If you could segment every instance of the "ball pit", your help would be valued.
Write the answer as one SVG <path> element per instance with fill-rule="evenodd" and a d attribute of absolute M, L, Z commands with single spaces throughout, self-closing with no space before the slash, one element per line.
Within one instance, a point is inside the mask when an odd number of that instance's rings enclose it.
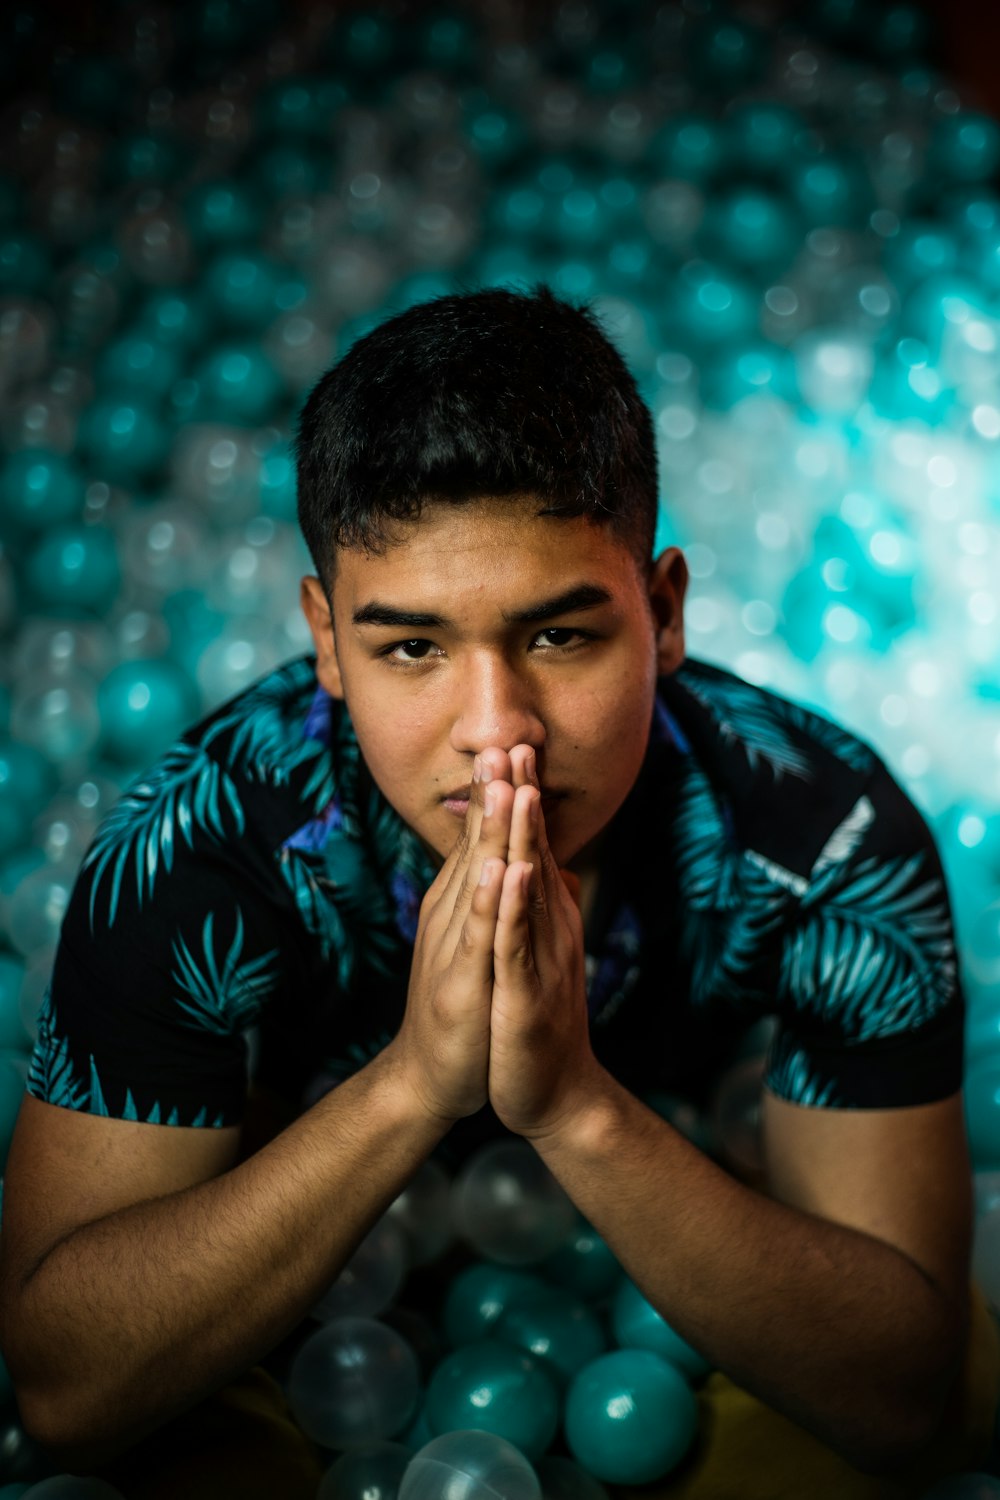
<path fill-rule="evenodd" d="M 993 833 L 1000 790 L 996 694 L 1000 521 L 994 477 L 1000 417 L 995 355 L 1000 335 L 1000 127 L 932 68 L 925 16 L 894 4 L 873 23 L 860 0 L 820 0 L 770 37 L 725 3 L 677 29 L 668 6 L 621 19 L 607 1 L 538 20 L 531 37 L 504 34 L 496 19 L 432 7 L 415 20 L 351 8 L 310 32 L 269 4 L 182 6 L 172 27 L 113 13 L 95 20 L 98 55 L 62 57 L 46 99 L 13 102 L 0 187 L 0 387 L 4 394 L 0 491 L 0 1145 L 8 1141 L 65 902 L 88 842 L 118 793 L 193 720 L 305 645 L 294 606 L 299 574 L 312 569 L 297 535 L 291 441 L 299 402 L 320 370 L 384 313 L 461 286 L 549 280 L 563 296 L 592 296 L 640 377 L 657 425 L 667 532 L 692 559 L 689 650 L 813 703 L 874 742 L 937 830 L 954 899 L 969 1000 L 966 1114 L 975 1167 L 1000 1168 L 1000 869 Z M 329 1309 L 391 1313 L 413 1270 L 448 1255 L 458 1233 L 465 1253 L 497 1259 L 456 1270 L 439 1316 L 455 1355 L 488 1337 L 541 1351 L 542 1334 L 527 1327 L 533 1297 L 583 1328 L 606 1319 L 621 1344 L 662 1325 L 602 1241 L 557 1195 L 527 1218 L 487 1213 L 490 1191 L 461 1176 L 452 1193 L 433 1164 L 390 1210 L 377 1292 L 353 1260 Z M 751 1091 L 740 1076 L 697 1136 L 723 1131 L 746 1169 L 758 1166 Z M 537 1462 L 543 1500 L 602 1492 L 558 1453 Z M 993 1205 L 980 1205 L 976 1274 L 1000 1302 L 1000 1240 Z M 936 1500 L 975 1500 L 997 1490 L 986 1476 L 964 1476 L 934 1490 Z M 111 1493 L 61 1475 L 29 1489 L 40 1500 Z M 539 1484 L 513 1465 L 509 1500 L 536 1500 Z M 430 1496 L 432 1453 L 405 1500 Z M 45 42 L 24 11 L 24 57 Z M 417 1433 L 417 1395 L 396 1422 Z M 248 536 L 257 517 L 278 529 Z"/>

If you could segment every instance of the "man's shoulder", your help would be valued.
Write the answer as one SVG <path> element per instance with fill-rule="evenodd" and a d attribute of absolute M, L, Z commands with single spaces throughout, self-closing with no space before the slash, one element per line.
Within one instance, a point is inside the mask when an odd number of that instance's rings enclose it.
<path fill-rule="evenodd" d="M 660 681 L 660 707 L 673 720 L 688 750 L 728 808 L 728 816 L 740 844 L 800 877 L 807 877 L 832 833 L 855 808 L 874 772 L 882 766 L 877 754 L 863 739 L 817 711 L 719 667 L 689 658 L 671 678 Z"/>
<path fill-rule="evenodd" d="M 106 920 L 113 923 L 120 900 L 132 886 L 139 907 L 163 895 L 165 885 L 190 878 L 196 868 L 219 865 L 256 867 L 260 878 L 270 881 L 271 856 L 278 846 L 333 798 L 337 752 L 353 736 L 339 723 L 338 706 L 317 688 L 314 657 L 300 657 L 263 676 L 196 722 L 130 783 L 99 826 L 81 866 L 78 888 L 87 887 L 91 926 L 100 897 L 110 903 Z"/>

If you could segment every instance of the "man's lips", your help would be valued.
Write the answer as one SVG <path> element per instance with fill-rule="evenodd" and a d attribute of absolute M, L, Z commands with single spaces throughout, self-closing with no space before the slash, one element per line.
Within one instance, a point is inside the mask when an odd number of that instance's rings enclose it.
<path fill-rule="evenodd" d="M 445 808 L 457 816 L 464 817 L 467 812 L 471 788 L 467 783 L 464 787 L 456 788 L 442 796 L 441 801 Z M 566 791 L 547 788 L 542 788 L 542 806 L 544 811 L 555 802 L 564 799 L 567 795 Z"/>

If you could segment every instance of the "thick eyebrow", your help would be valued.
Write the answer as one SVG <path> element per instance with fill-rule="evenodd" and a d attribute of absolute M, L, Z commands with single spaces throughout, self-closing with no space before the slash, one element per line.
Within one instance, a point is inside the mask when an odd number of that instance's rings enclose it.
<path fill-rule="evenodd" d="M 521 610 L 502 613 L 506 622 L 522 624 L 538 623 L 567 614 L 594 608 L 613 601 L 611 593 L 601 585 L 583 584 Z M 354 625 L 372 625 L 393 628 L 448 628 L 451 623 L 447 618 L 436 614 L 402 609 L 374 600 L 356 608 L 352 617 Z"/>

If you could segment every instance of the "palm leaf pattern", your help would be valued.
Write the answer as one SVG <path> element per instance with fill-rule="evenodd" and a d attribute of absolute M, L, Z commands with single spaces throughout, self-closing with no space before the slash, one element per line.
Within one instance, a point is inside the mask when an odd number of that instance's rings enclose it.
<path fill-rule="evenodd" d="M 826 1077 L 815 1068 L 807 1052 L 786 1037 L 779 1036 L 774 1041 L 768 1061 L 766 1087 L 780 1098 L 803 1106 L 824 1107 L 836 1106 L 838 1098 L 835 1082 Z"/>
<path fill-rule="evenodd" d="M 811 767 L 807 753 L 787 733 L 788 718 L 778 706 L 782 701 L 750 684 L 724 674 L 706 671 L 701 665 L 697 671 L 681 669 L 677 677 L 683 687 L 712 714 L 719 732 L 727 743 L 740 742 L 753 770 L 760 761 L 770 766 L 776 778 L 787 773 L 809 780 Z"/>
<path fill-rule="evenodd" d="M 32 1055 L 26 1088 L 35 1097 L 52 1104 L 78 1110 L 87 1109 L 90 1096 L 88 1086 L 76 1075 L 69 1053 L 69 1038 L 58 1036 L 50 988 L 46 987 L 38 1017 L 38 1039 Z"/>
<path fill-rule="evenodd" d="M 739 899 L 734 879 L 740 856 L 727 836 L 724 811 L 708 779 L 690 757 L 683 764 L 683 779 L 676 792 L 673 831 L 678 878 L 685 901 L 694 911 L 731 910 Z"/>
<path fill-rule="evenodd" d="M 174 998 L 194 1025 L 221 1035 L 230 1035 L 248 1026 L 257 1018 L 264 1000 L 277 984 L 279 970 L 275 962 L 280 955 L 277 948 L 241 963 L 244 945 L 244 924 L 241 910 L 237 906 L 234 937 L 220 968 L 214 937 L 214 912 L 208 912 L 201 929 L 202 961 L 198 962 L 181 936 L 173 943 L 173 954 L 178 967 L 171 975 L 181 992 Z"/>
<path fill-rule="evenodd" d="M 802 901 L 800 918 L 784 943 L 781 962 L 780 989 L 800 1013 L 810 1014 L 856 1041 L 892 1035 L 923 1025 L 951 1001 L 957 984 L 954 943 L 944 887 L 939 876 L 922 877 L 927 854 L 921 850 L 913 855 L 883 860 L 868 858 L 855 865 L 837 864 L 824 868 Z"/>
<path fill-rule="evenodd" d="M 311 759 L 323 756 L 319 741 L 302 734 L 301 703 L 304 690 L 316 687 L 315 668 L 311 658 L 297 658 L 270 673 L 233 701 L 229 711 L 223 708 L 202 736 L 202 744 L 207 749 L 215 740 L 228 735 L 227 765 L 231 769 L 239 765 L 255 779 L 279 787 L 286 784 L 292 772 Z M 315 795 L 315 787 L 302 796 Z M 317 771 L 326 772 L 328 768 L 319 765 Z"/>
<path fill-rule="evenodd" d="M 786 922 L 793 900 L 785 886 L 776 882 L 761 866 L 748 857 L 739 861 L 731 877 L 732 910 L 726 911 L 701 911 L 692 913 L 681 934 L 681 946 L 691 968 L 691 1001 L 699 1008 L 720 1000 L 735 1008 L 756 1007 L 772 998 L 773 973 L 769 955 L 773 952 L 772 935 Z"/>
<path fill-rule="evenodd" d="M 870 773 L 877 766 L 877 756 L 866 743 L 822 715 L 793 702 L 772 696 L 771 701 L 777 713 L 794 728 L 809 737 L 857 772 Z"/>
<path fill-rule="evenodd" d="M 130 859 L 134 864 L 135 893 L 140 908 L 145 897 L 152 897 L 158 872 L 172 869 L 176 834 L 192 849 L 195 828 L 217 842 L 244 832 L 245 817 L 235 783 L 215 760 L 208 756 L 202 746 L 180 741 L 168 750 L 148 774 L 132 783 L 99 827 L 80 869 L 93 869 L 89 909 L 90 929 L 93 936 L 97 895 L 105 876 L 110 872 L 111 884 L 106 926 L 112 927 L 118 912 L 122 884 Z"/>

